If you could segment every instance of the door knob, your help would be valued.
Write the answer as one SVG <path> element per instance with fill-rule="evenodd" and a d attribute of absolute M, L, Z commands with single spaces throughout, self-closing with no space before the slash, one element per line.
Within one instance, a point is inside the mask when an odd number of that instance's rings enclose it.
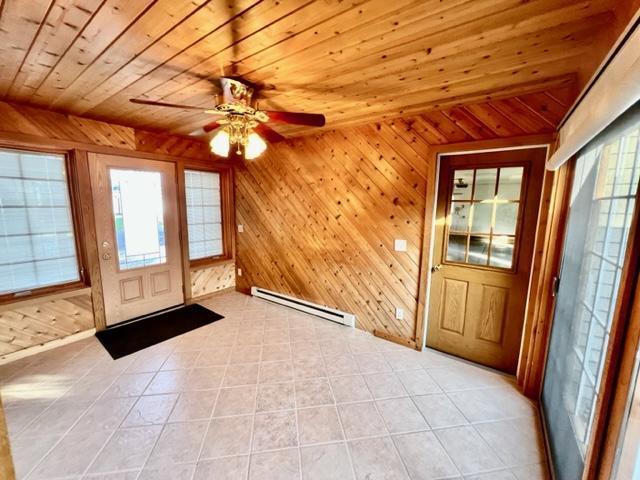
<path fill-rule="evenodd" d="M 431 270 L 432 272 L 433 273 L 434 273 L 441 270 L 442 266 L 441 264 L 436 264 L 438 265 L 434 265 Z"/>
<path fill-rule="evenodd" d="M 103 259 L 108 261 L 109 259 L 110 261 L 111 255 L 109 252 L 104 252 L 102 255 L 102 257 Z"/>

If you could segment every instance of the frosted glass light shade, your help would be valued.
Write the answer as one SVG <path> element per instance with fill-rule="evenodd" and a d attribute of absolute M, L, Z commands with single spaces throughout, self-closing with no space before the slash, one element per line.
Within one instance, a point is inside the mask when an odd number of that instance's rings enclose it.
<path fill-rule="evenodd" d="M 248 141 L 244 153 L 245 159 L 249 160 L 254 159 L 261 155 L 265 150 L 267 146 L 263 139 L 259 135 L 253 132 L 248 136 Z"/>
<path fill-rule="evenodd" d="M 228 157 L 230 146 L 230 140 L 228 132 L 225 130 L 219 130 L 215 135 L 210 142 L 211 151 L 217 155 L 224 157 Z"/>

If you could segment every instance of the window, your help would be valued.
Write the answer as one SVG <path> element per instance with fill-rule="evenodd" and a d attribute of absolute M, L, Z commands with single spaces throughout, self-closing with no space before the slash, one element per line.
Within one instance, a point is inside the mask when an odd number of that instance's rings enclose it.
<path fill-rule="evenodd" d="M 190 260 L 195 260 L 220 256 L 224 254 L 222 231 L 222 218 L 220 184 L 220 173 L 191 170 L 185 170 L 185 187 Z"/>
<path fill-rule="evenodd" d="M 167 262 L 164 229 L 164 220 L 161 173 L 156 172 L 115 169 L 110 170 L 115 233 L 118 256 L 118 262 L 120 270 L 163 264 Z"/>
<path fill-rule="evenodd" d="M 4 149 L 0 149 L 0 294 L 15 293 L 43 287 L 68 283 L 80 280 L 67 178 L 65 155 L 48 154 Z"/>
<path fill-rule="evenodd" d="M 449 206 L 446 261 L 454 263 L 463 263 L 508 269 L 512 269 L 522 182 L 524 169 L 521 165 L 516 167 L 467 169 L 454 171 L 451 202 Z"/>
<path fill-rule="evenodd" d="M 600 386 L 627 245 L 640 173 L 640 152 L 638 144 L 640 121 L 613 129 L 582 151 L 576 160 L 562 267 L 544 383 L 542 401 L 549 432 L 551 448 L 559 480 L 581 478 L 586 451 L 590 442 L 597 399 L 601 393 Z"/>

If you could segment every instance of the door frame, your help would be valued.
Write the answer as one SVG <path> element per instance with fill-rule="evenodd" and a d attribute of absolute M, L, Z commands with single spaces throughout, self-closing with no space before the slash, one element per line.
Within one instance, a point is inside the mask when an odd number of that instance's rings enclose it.
<path fill-rule="evenodd" d="M 456 143 L 434 146 L 429 149 L 426 160 L 428 165 L 424 222 L 418 289 L 418 305 L 416 317 L 416 348 L 421 351 L 425 348 L 431 285 L 431 269 L 433 262 L 437 202 L 441 157 L 451 155 L 461 155 L 525 149 L 532 148 L 547 148 L 547 159 L 555 145 L 556 133 L 548 134 L 524 136 L 482 141 Z M 527 300 L 525 311 L 525 319 L 516 378 L 519 380 L 522 374 L 521 367 L 529 361 L 529 349 L 525 348 L 528 342 L 524 340 L 529 338 L 537 326 L 529 321 L 529 311 L 533 305 Z M 554 180 L 553 172 L 546 171 L 542 187 L 541 205 L 548 201 L 549 191 L 548 184 Z M 528 288 L 528 298 L 530 295 L 539 260 L 538 249 L 534 248 L 534 254 L 532 260 L 532 272 Z M 536 229 L 537 233 L 546 226 L 547 218 L 541 215 L 543 209 L 539 209 Z M 536 234 L 536 247 L 538 243 L 538 234 Z"/>
<path fill-rule="evenodd" d="M 159 172 L 163 174 L 171 173 L 173 177 L 170 181 L 174 184 L 168 188 L 174 192 L 174 198 L 164 197 L 169 193 L 163 185 L 161 193 L 164 207 L 170 202 L 175 206 L 175 234 L 177 243 L 175 247 L 177 255 L 176 264 L 180 268 L 179 277 L 182 284 L 180 290 L 183 306 L 186 302 L 186 295 L 187 287 L 184 283 L 184 266 L 185 248 L 181 232 L 182 228 L 182 218 L 180 196 L 178 185 L 178 164 L 174 162 L 166 162 L 154 159 L 88 152 L 87 157 L 87 165 L 89 173 L 89 181 L 91 189 L 91 198 L 87 200 L 92 203 L 95 224 L 95 203 L 97 199 L 96 195 L 107 194 L 106 191 L 96 191 L 97 179 L 100 171 L 104 170 L 106 184 L 105 188 L 111 189 L 111 180 L 109 172 L 112 168 L 121 169 L 126 168 L 116 163 L 130 159 L 135 164 L 129 169 L 148 172 Z M 113 208 L 109 197 L 107 216 L 111 217 L 108 229 L 113 236 L 114 262 L 118 260 L 116 233 L 113 221 Z M 97 271 L 102 293 L 102 300 L 104 303 L 104 286 L 103 269 L 104 263 L 98 258 Z M 107 328 L 115 326 L 133 319 L 121 319 L 115 322 L 109 323 L 107 319 L 107 309 L 103 306 L 104 323 Z M 95 228 L 96 233 L 95 242 L 96 251 L 100 250 L 98 238 L 98 227 L 96 223 Z M 131 269 L 128 271 L 141 270 L 147 268 L 151 268 L 155 266 L 145 266 Z M 117 265 L 114 272 L 116 275 L 123 272 Z M 155 313 L 154 310 L 135 317 L 134 318 Z M 158 167 L 147 166 L 146 162 L 151 162 Z M 92 164 L 96 167 L 96 171 L 92 172 Z M 164 215 L 167 220 L 166 209 Z M 143 162 L 142 167 L 138 162 Z M 88 157 L 93 155 L 93 159 Z M 159 166 L 163 170 L 158 170 Z"/>

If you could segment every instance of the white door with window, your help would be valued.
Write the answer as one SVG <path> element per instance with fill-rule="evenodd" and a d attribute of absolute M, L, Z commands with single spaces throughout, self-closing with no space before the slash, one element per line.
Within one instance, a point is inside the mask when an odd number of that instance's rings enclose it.
<path fill-rule="evenodd" d="M 106 324 L 111 325 L 184 303 L 175 164 L 166 162 L 98 154 L 89 154 L 89 161 L 96 228 L 96 234 L 105 307 Z"/>

